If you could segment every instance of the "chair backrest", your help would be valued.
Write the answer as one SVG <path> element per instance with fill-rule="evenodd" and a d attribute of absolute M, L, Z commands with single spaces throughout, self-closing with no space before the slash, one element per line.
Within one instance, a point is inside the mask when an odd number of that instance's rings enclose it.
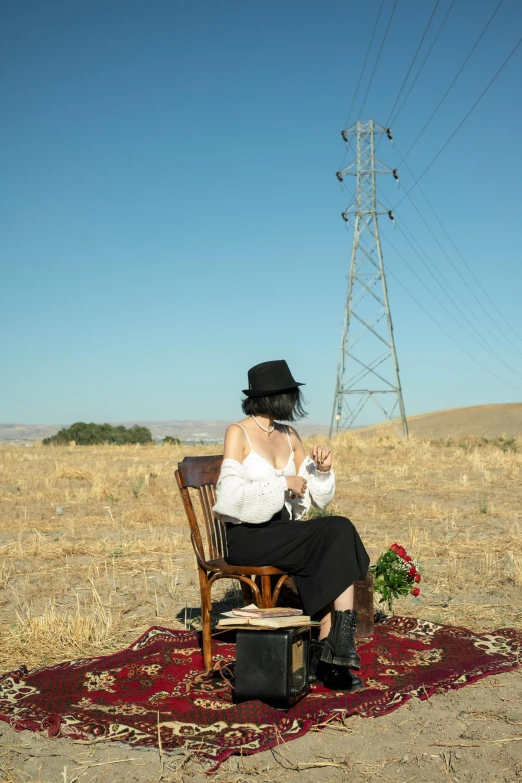
<path fill-rule="evenodd" d="M 227 549 L 225 532 L 223 524 L 213 515 L 212 508 L 216 502 L 216 493 L 215 489 L 221 468 L 223 456 L 186 457 L 179 463 L 175 475 L 191 530 L 191 539 L 198 560 L 203 567 L 206 561 L 225 557 Z M 197 489 L 201 511 L 201 525 L 193 504 L 190 489 Z M 203 529 L 205 533 L 204 537 L 200 534 Z"/>

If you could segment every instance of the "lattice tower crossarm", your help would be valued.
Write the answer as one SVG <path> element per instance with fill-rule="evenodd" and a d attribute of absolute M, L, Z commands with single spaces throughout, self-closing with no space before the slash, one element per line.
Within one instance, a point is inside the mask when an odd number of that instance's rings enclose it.
<path fill-rule="evenodd" d="M 352 427 L 368 402 L 373 401 L 388 420 L 400 419 L 403 435 L 409 434 L 403 399 L 379 233 L 378 215 L 383 214 L 394 220 L 393 214 L 378 202 L 376 190 L 376 175 L 391 174 L 397 179 L 398 173 L 375 159 L 375 136 L 384 133 L 391 139 L 391 131 L 372 121 L 358 121 L 341 134 L 349 145 L 351 136 L 356 138 L 356 160 L 336 174 L 341 183 L 346 176 L 354 176 L 356 180 L 355 198 L 341 215 L 347 223 L 353 222 L 353 240 L 350 269 L 330 431 L 330 436 Z"/>

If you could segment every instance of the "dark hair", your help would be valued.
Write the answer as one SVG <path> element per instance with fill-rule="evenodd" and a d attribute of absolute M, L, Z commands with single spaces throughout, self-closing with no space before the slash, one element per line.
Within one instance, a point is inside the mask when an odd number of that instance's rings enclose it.
<path fill-rule="evenodd" d="M 303 418 L 308 415 L 303 406 L 305 402 L 304 398 L 299 388 L 295 388 L 289 392 L 261 397 L 248 397 L 242 401 L 242 408 L 245 415 L 268 415 L 279 421 L 294 422 L 299 419 Z"/>

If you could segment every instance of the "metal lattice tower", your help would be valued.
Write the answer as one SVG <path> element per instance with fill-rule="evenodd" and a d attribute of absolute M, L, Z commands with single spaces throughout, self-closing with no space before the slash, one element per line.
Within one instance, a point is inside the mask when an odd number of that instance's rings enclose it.
<path fill-rule="evenodd" d="M 376 174 L 391 174 L 398 180 L 397 171 L 389 168 L 375 158 L 375 136 L 385 133 L 391 141 L 391 131 L 371 121 L 365 122 L 358 121 L 341 134 L 346 142 L 355 136 L 357 155 L 356 160 L 337 173 L 337 177 L 342 183 L 344 176 L 356 176 L 356 196 L 342 216 L 347 223 L 354 218 L 354 231 L 351 261 L 331 424 L 329 436 L 351 427 L 368 402 L 372 400 L 388 419 L 401 417 L 403 434 L 408 434 L 392 325 L 378 224 L 378 215 L 383 214 L 394 220 L 393 214 L 378 202 L 376 194 Z"/>

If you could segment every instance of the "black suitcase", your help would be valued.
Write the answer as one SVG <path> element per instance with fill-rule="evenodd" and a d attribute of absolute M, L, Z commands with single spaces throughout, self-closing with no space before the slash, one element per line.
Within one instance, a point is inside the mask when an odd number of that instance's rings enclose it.
<path fill-rule="evenodd" d="M 239 702 L 253 699 L 257 699 L 272 706 L 289 708 L 309 690 L 310 628 L 296 628 L 251 630 L 238 629 L 236 636 L 236 655 L 234 701 Z"/>

